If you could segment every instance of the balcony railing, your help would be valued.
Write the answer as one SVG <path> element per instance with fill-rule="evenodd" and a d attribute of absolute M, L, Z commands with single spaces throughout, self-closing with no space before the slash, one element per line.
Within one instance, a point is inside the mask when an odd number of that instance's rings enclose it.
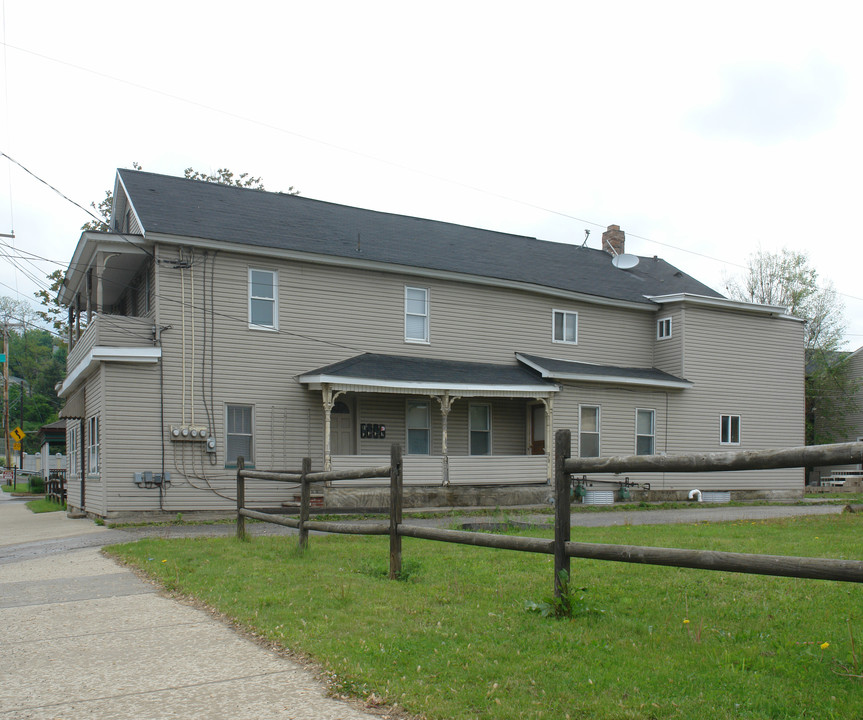
<path fill-rule="evenodd" d="M 137 317 L 103 314 L 94 316 L 81 336 L 74 344 L 69 353 L 67 363 L 67 369 L 71 372 L 87 355 L 95 346 L 118 347 L 152 347 L 153 341 L 153 319 L 149 317 Z"/>

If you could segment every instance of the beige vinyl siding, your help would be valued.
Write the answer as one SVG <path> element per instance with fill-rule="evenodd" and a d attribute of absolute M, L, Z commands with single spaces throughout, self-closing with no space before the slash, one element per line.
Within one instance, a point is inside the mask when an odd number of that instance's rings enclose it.
<path fill-rule="evenodd" d="M 87 378 L 84 388 L 85 396 L 85 414 L 82 438 L 85 473 L 85 487 L 84 510 L 99 515 L 105 515 L 106 499 L 104 477 L 104 464 L 106 457 L 103 443 L 104 439 L 105 426 L 103 408 L 104 386 L 103 366 L 101 366 Z M 88 447 L 91 441 L 89 434 L 89 419 L 94 416 L 99 417 L 99 473 L 90 473 L 87 460 L 88 454 Z M 80 491 L 76 499 L 80 502 Z"/>
<path fill-rule="evenodd" d="M 661 318 L 671 318 L 672 324 L 672 333 L 670 337 L 661 339 L 655 338 L 654 367 L 677 377 L 686 379 L 685 372 L 684 355 L 685 311 L 682 306 L 678 305 L 670 309 L 662 307 L 656 315 L 656 322 Z"/>
<path fill-rule="evenodd" d="M 802 323 L 792 320 L 711 308 L 687 307 L 685 340 L 686 376 L 695 386 L 676 397 L 670 406 L 668 451 L 673 453 L 736 450 L 753 450 L 804 445 L 804 362 Z M 803 490 L 803 470 L 784 470 L 704 475 L 699 487 L 711 489 L 762 488 L 772 490 Z M 741 443 L 732 448 L 720 444 L 720 415 L 739 415 L 741 419 Z"/>
<path fill-rule="evenodd" d="M 681 391 L 637 390 L 629 388 L 591 384 L 577 384 L 566 382 L 554 402 L 554 420 L 555 430 L 568 428 L 571 432 L 571 457 L 579 457 L 579 405 L 599 406 L 600 410 L 600 456 L 626 456 L 636 454 L 636 409 L 655 410 L 655 452 L 660 453 L 666 450 L 667 437 L 666 410 L 672 396 L 677 395 Z M 669 484 L 661 474 L 641 474 L 632 477 L 639 482 L 650 482 L 653 489 L 675 489 L 675 485 Z M 610 476 L 592 474 L 588 476 L 597 479 L 616 479 Z"/>

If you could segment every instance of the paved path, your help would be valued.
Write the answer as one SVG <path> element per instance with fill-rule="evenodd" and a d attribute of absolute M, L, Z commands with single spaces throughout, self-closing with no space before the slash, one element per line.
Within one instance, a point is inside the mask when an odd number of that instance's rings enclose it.
<path fill-rule="evenodd" d="M 6 679 L 0 686 L 0 720 L 113 720 L 179 718 L 242 720 L 263 719 L 358 720 L 376 717 L 344 702 L 325 697 L 323 686 L 309 670 L 243 637 L 206 612 L 161 596 L 153 586 L 137 578 L 133 573 L 100 554 L 97 545 L 129 539 L 134 533 L 105 529 L 88 520 L 70 520 L 62 513 L 31 514 L 21 503 L 0 500 L 0 656 Z"/>
<path fill-rule="evenodd" d="M 60 512 L 33 515 L 25 506 L 0 492 L 0 658 L 8 679 L 0 685 L 0 719 L 36 720 L 204 718 L 208 720 L 359 719 L 378 717 L 346 703 L 325 697 L 323 686 L 311 672 L 242 636 L 206 612 L 160 595 L 156 588 L 98 552 L 101 546 L 155 535 L 167 537 L 232 534 L 236 529 L 231 524 L 108 529 L 85 519 L 70 519 Z M 622 512 L 580 512 L 572 515 L 572 527 L 587 526 L 740 520 L 841 512 L 842 506 L 766 506 Z M 258 523 L 247 526 L 254 535 L 291 532 L 278 526 Z M 545 525 L 552 519 L 548 514 L 522 517 L 518 520 Z M 428 525 L 453 523 L 450 517 L 412 522 Z"/>

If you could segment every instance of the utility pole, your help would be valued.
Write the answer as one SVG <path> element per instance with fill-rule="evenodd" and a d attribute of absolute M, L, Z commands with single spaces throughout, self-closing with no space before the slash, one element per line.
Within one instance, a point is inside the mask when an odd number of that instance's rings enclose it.
<path fill-rule="evenodd" d="M 3 329 L 4 351 L 3 374 L 4 402 L 4 425 L 5 447 L 5 466 L 7 470 L 12 469 L 11 458 L 9 415 L 9 358 L 8 335 L 8 325 L 4 324 Z"/>

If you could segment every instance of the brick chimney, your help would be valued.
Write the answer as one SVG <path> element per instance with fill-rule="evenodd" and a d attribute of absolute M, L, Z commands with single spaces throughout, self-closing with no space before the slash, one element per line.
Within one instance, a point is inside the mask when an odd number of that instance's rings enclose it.
<path fill-rule="evenodd" d="M 625 253 L 625 234 L 618 225 L 609 225 L 607 229 L 602 236 L 602 249 L 613 255 L 619 255 Z"/>

